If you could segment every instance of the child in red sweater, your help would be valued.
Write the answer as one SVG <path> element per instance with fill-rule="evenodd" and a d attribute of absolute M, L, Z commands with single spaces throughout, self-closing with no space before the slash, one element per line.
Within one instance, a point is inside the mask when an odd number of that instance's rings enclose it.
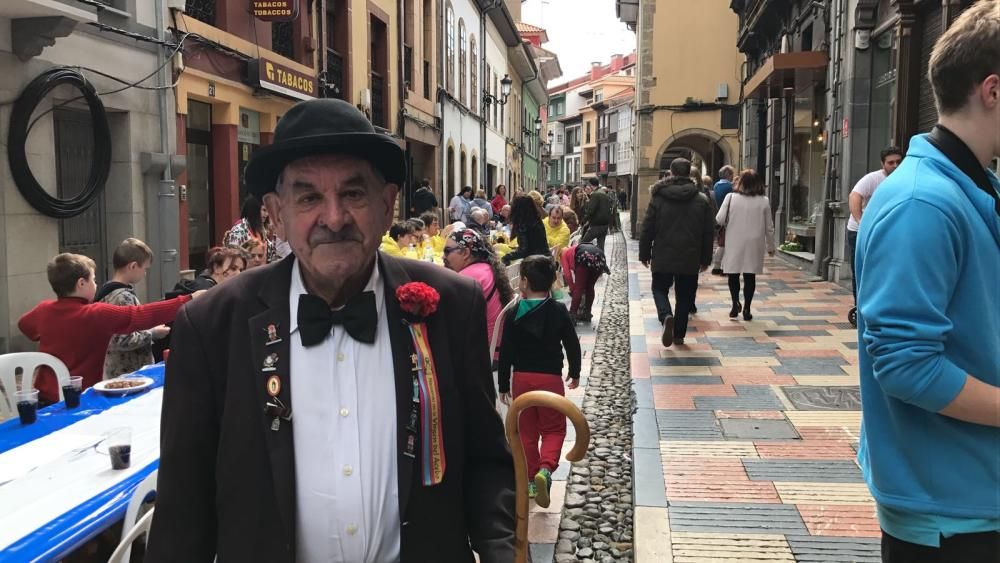
<path fill-rule="evenodd" d="M 82 376 L 84 389 L 90 387 L 102 380 L 104 359 L 110 338 L 115 335 L 150 329 L 172 321 L 179 308 L 188 301 L 199 296 L 204 290 L 166 301 L 138 306 L 119 306 L 92 302 L 97 290 L 94 272 L 96 263 L 86 256 L 64 253 L 52 258 L 47 267 L 47 278 L 58 299 L 44 301 L 20 318 L 18 326 L 22 333 L 33 341 L 39 342 L 39 351 L 50 354 L 60 359 L 67 367 L 71 375 Z M 60 398 L 60 387 L 50 369 L 40 369 L 35 384 L 43 403 L 57 402 Z"/>

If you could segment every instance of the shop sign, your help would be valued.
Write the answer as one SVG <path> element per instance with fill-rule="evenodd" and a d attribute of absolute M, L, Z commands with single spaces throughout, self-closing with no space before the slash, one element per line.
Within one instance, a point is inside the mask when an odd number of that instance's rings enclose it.
<path fill-rule="evenodd" d="M 608 161 L 606 160 L 602 160 L 600 161 L 599 170 L 601 172 L 605 172 L 607 171 L 607 167 Z"/>
<path fill-rule="evenodd" d="M 315 77 L 270 60 L 263 58 L 251 60 L 249 64 L 249 77 L 251 84 L 260 88 L 290 97 L 303 100 L 310 100 L 315 98 L 317 83 Z"/>
<path fill-rule="evenodd" d="M 255 111 L 242 108 L 239 109 L 240 119 L 238 127 L 238 142 L 256 145 L 260 145 L 260 114 Z"/>
<path fill-rule="evenodd" d="M 251 12 L 254 17 L 263 21 L 278 22 L 285 22 L 294 20 L 298 14 L 298 0 L 251 0 Z"/>

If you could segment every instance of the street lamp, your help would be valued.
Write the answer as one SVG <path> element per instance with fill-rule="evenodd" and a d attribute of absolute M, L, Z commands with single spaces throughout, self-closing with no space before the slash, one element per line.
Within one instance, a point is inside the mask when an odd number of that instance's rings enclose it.
<path fill-rule="evenodd" d="M 551 146 L 553 144 L 554 140 L 554 132 L 550 130 L 547 135 L 548 144 Z"/>
<path fill-rule="evenodd" d="M 492 104 L 505 105 L 510 94 L 512 84 L 512 80 L 506 73 L 500 82 L 501 88 L 501 98 L 498 98 L 485 89 L 483 91 L 483 104 L 485 108 Z"/>
<path fill-rule="evenodd" d="M 536 134 L 539 133 L 542 127 L 542 121 L 538 115 L 534 121 L 535 130 Z"/>

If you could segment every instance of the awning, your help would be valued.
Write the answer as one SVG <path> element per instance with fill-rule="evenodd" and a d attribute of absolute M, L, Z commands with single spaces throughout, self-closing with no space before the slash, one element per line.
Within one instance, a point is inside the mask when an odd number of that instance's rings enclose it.
<path fill-rule="evenodd" d="M 828 61 L 827 53 L 816 51 L 784 53 L 774 55 L 768 59 L 764 63 L 745 85 L 744 99 L 756 96 L 766 98 L 781 98 L 785 89 L 799 90 L 815 82 L 821 81 L 824 77 Z"/>

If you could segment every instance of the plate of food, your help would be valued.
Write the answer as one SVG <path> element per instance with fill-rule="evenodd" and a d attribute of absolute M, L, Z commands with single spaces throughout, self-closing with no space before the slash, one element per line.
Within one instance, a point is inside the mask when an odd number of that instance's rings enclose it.
<path fill-rule="evenodd" d="M 124 395 L 142 391 L 152 386 L 154 382 L 151 378 L 143 376 L 137 376 L 133 377 L 121 377 L 102 381 L 92 386 L 96 392 L 109 395 Z"/>

